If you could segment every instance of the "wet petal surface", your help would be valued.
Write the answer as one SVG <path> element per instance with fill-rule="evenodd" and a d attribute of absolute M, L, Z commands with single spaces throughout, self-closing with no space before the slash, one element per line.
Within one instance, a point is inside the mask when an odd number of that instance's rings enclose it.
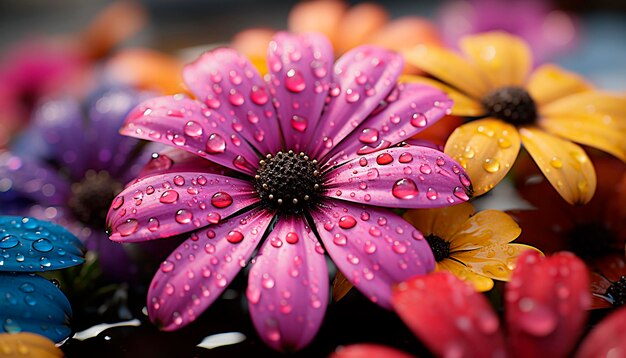
<path fill-rule="evenodd" d="M 371 46 L 360 46 L 343 55 L 335 64 L 333 83 L 329 91 L 329 101 L 313 137 L 312 149 L 309 154 L 312 158 L 321 158 L 355 129 L 388 95 L 396 85 L 396 81 L 403 67 L 402 57 L 398 54 L 384 49 Z"/>
<path fill-rule="evenodd" d="M 28 356 L 42 358 L 60 358 L 64 357 L 64 353 L 60 349 L 55 346 L 54 342 L 37 334 L 22 332 L 23 333 L 4 334 L 0 334 L 0 346 L 7 358 L 21 357 Z"/>
<path fill-rule="evenodd" d="M 323 250 L 314 234 L 303 219 L 299 217 L 281 217 L 268 237 L 255 261 L 249 274 L 248 285 L 246 293 L 251 316 L 257 331 L 266 344 L 279 351 L 295 351 L 307 346 L 317 333 L 324 317 L 328 300 L 328 272 Z"/>
<path fill-rule="evenodd" d="M 461 356 L 492 357 L 505 355 L 505 347 L 498 317 L 484 296 L 476 292 L 473 287 L 447 272 L 437 272 L 424 276 L 416 277 L 398 285 L 394 290 L 393 297 L 393 308 L 407 325 L 428 347 L 435 355 L 444 357 Z"/>
<path fill-rule="evenodd" d="M 460 165 L 443 153 L 434 149 L 416 146 L 392 148 L 361 156 L 350 161 L 337 168 L 331 170 L 327 175 L 325 184 L 325 195 L 331 198 L 395 208 L 426 208 L 447 206 L 469 200 L 472 191 L 470 182 L 467 175 Z"/>
<path fill-rule="evenodd" d="M 8 216 L 0 216 L 0 271 L 9 272 L 36 272 L 54 270 L 78 265 L 84 262 L 83 253 L 84 247 L 77 238 L 63 227 L 48 222 L 26 217 Z"/>
<path fill-rule="evenodd" d="M 232 134 L 238 133 L 262 153 L 274 153 L 280 149 L 281 143 L 276 115 L 274 110 L 269 92 L 257 70 L 250 63 L 246 58 L 235 51 L 227 48 L 220 48 L 203 54 L 194 62 L 186 66 L 183 72 L 184 81 L 195 95 L 209 108 L 220 114 L 225 119 L 221 126 L 232 129 Z M 199 127 L 189 124 L 185 129 L 191 133 L 199 131 Z"/>
<path fill-rule="evenodd" d="M 122 134 L 138 138 L 170 145 L 190 152 L 224 166 L 248 174 L 254 174 L 257 163 L 258 156 L 246 141 L 234 130 L 226 126 L 227 119 L 217 111 L 211 109 L 201 102 L 187 98 L 181 94 L 167 97 L 159 97 L 143 102 L 130 112 L 124 125 L 120 130 Z"/>
<path fill-rule="evenodd" d="M 0 302 L 0 333 L 5 332 L 9 333 L 30 332 L 42 335 L 56 342 L 60 342 L 69 336 L 72 332 L 69 321 L 72 311 L 69 302 L 62 292 L 51 282 L 37 275 L 0 273 L 0 289 L 3 293 Z"/>
<path fill-rule="evenodd" d="M 242 268 L 246 266 L 249 258 L 264 234 L 272 218 L 273 213 L 263 210 L 255 210 L 236 217 L 217 225 L 195 232 L 162 263 L 151 283 L 148 294 L 148 311 L 150 319 L 167 331 L 176 330 L 192 322 L 214 302 Z"/>
<path fill-rule="evenodd" d="M 527 251 L 520 256 L 517 267 L 505 289 L 505 311 L 511 349 L 521 356 L 532 356 L 536 354 L 551 356 L 566 356 L 571 350 L 582 331 L 590 301 L 588 273 L 584 263 L 571 253 L 558 253 L 550 257 L 542 257 L 537 251 Z"/>
<path fill-rule="evenodd" d="M 191 231 L 201 227 L 217 223 L 238 211 L 258 202 L 258 195 L 252 186 L 248 181 L 202 172 L 179 172 L 157 175 L 138 179 L 127 187 L 113 200 L 107 216 L 107 226 L 111 240 L 122 242 L 137 242 L 167 237 Z"/>
<path fill-rule="evenodd" d="M 268 67 L 270 75 L 268 85 L 274 98 L 273 103 L 276 108 L 285 142 L 286 148 L 296 151 L 304 151 L 308 153 L 309 145 L 315 130 L 319 123 L 321 114 L 328 92 L 329 85 L 332 73 L 333 50 L 327 39 L 320 35 L 311 33 L 293 34 L 281 32 L 274 36 L 270 44 L 267 59 Z M 278 132 L 267 133 L 272 137 Z"/>
<path fill-rule="evenodd" d="M 413 136 L 432 125 L 449 112 L 452 106 L 451 100 L 442 92 L 435 88 L 424 85 L 407 83 L 398 85 L 387 99 L 385 105 L 363 121 L 359 127 L 348 135 L 344 140 L 329 153 L 328 158 L 324 158 L 324 165 L 334 166 L 359 155 L 368 154 L 401 142 Z"/>
<path fill-rule="evenodd" d="M 404 220 L 392 212 L 384 209 L 336 201 L 327 201 L 324 206 L 311 212 L 319 234 L 329 255 L 348 280 L 368 298 L 383 307 L 390 308 L 391 286 L 416 275 L 428 273 L 434 269 L 434 257 L 423 235 Z"/>

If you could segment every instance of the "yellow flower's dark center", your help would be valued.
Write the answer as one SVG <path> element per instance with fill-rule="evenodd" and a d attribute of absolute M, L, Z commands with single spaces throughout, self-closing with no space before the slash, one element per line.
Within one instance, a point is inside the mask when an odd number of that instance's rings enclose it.
<path fill-rule="evenodd" d="M 114 198 L 123 188 L 122 184 L 115 180 L 105 171 L 96 172 L 92 170 L 88 170 L 81 182 L 72 184 L 71 189 L 71 195 L 69 199 L 68 205 L 74 217 L 86 225 L 93 227 L 103 227 L 105 222 L 107 213 L 111 203 Z"/>
<path fill-rule="evenodd" d="M 613 250 L 617 240 L 614 234 L 603 225 L 599 223 L 587 223 L 576 225 L 568 234 L 568 249 L 573 252 L 578 256 L 584 258 L 593 258 L 605 255 Z"/>
<path fill-rule="evenodd" d="M 322 177 L 317 160 L 309 158 L 304 152 L 296 153 L 291 150 L 287 153 L 279 152 L 274 156 L 270 154 L 260 161 L 254 184 L 263 205 L 272 209 L 277 209 L 283 212 L 290 213 L 298 212 L 302 209 L 316 203 L 320 198 L 322 187 Z"/>
<path fill-rule="evenodd" d="M 425 237 L 433 253 L 435 260 L 438 262 L 449 257 L 450 255 L 450 242 L 446 241 L 438 236 L 432 234 Z"/>
<path fill-rule="evenodd" d="M 605 295 L 610 298 L 613 306 L 618 307 L 623 306 L 626 301 L 626 276 L 621 276 L 619 280 L 611 284 L 611 285 L 606 291 Z"/>
<path fill-rule="evenodd" d="M 482 103 L 486 111 L 488 116 L 500 119 L 514 125 L 521 125 L 534 123 L 537 117 L 537 109 L 534 101 L 527 91 L 520 87 L 503 87 L 490 92 L 482 99 Z"/>

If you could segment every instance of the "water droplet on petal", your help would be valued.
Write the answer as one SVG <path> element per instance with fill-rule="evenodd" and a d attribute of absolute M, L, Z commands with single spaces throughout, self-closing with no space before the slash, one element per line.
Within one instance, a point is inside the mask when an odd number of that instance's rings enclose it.
<path fill-rule="evenodd" d="M 250 97 L 252 101 L 253 102 L 258 105 L 263 105 L 267 103 L 269 99 L 267 92 L 264 87 L 260 87 L 255 85 L 254 87 L 253 85 L 251 92 Z"/>
<path fill-rule="evenodd" d="M 401 163 L 408 163 L 412 161 L 413 160 L 413 156 L 408 152 L 404 152 L 399 156 L 398 161 Z"/>
<path fill-rule="evenodd" d="M 214 133 L 209 136 L 209 137 L 206 142 L 206 148 L 207 152 L 211 154 L 215 154 L 224 153 L 224 152 L 226 148 L 226 143 L 224 139 L 219 134 L 215 133 Z"/>
<path fill-rule="evenodd" d="M 345 246 L 347 243 L 347 236 L 343 234 L 337 233 L 339 234 L 335 234 L 333 240 L 334 244 L 338 245 L 339 246 Z"/>
<path fill-rule="evenodd" d="M 124 197 L 122 196 L 117 196 L 112 203 L 112 208 L 115 210 L 117 210 L 123 205 L 124 201 Z"/>
<path fill-rule="evenodd" d="M 371 128 L 367 128 L 363 129 L 360 136 L 359 135 L 359 139 L 362 143 L 371 144 L 377 142 L 379 138 L 379 131 L 375 129 Z"/>
<path fill-rule="evenodd" d="M 173 262 L 166 260 L 162 262 L 160 266 L 160 270 L 165 273 L 168 273 L 174 270 L 175 266 L 175 265 Z"/>
<path fill-rule="evenodd" d="M 16 236 L 12 235 L 8 235 L 0 239 L 0 249 L 7 249 L 12 248 L 18 245 L 19 244 L 19 240 Z"/>
<path fill-rule="evenodd" d="M 241 232 L 234 230 L 235 231 L 230 231 L 227 235 L 226 239 L 231 243 L 236 244 L 234 243 L 239 243 L 243 240 L 244 236 Z"/>
<path fill-rule="evenodd" d="M 291 125 L 293 129 L 299 132 L 304 132 L 307 128 L 307 119 L 303 117 L 295 115 L 291 117 Z"/>
<path fill-rule="evenodd" d="M 176 212 L 175 217 L 175 221 L 181 224 L 185 224 L 190 223 L 193 218 L 193 215 L 191 211 L 185 209 L 181 209 Z"/>
<path fill-rule="evenodd" d="M 414 113 L 410 121 L 411 125 L 418 128 L 422 128 L 426 126 L 427 124 L 427 119 L 425 115 L 421 113 Z"/>
<path fill-rule="evenodd" d="M 203 129 L 201 125 L 194 121 L 188 121 L 185 126 L 184 129 L 184 133 L 189 136 L 192 137 L 198 137 L 202 135 L 203 133 Z"/>
<path fill-rule="evenodd" d="M 222 192 L 218 192 L 213 195 L 211 199 L 211 203 L 214 207 L 221 208 L 225 208 L 229 206 L 233 203 L 233 199 L 232 198 L 228 193 Z"/>
<path fill-rule="evenodd" d="M 148 224 L 147 227 L 149 231 L 154 232 L 159 229 L 160 224 L 157 218 L 153 217 L 152 217 L 148 220 Z"/>
<path fill-rule="evenodd" d="M 165 191 L 164 191 L 159 200 L 162 203 L 166 204 L 170 204 L 174 203 L 178 200 L 179 196 L 178 192 L 174 190 L 167 190 Z"/>
<path fill-rule="evenodd" d="M 244 97 L 241 93 L 234 89 L 231 89 L 229 92 L 228 99 L 230 103 L 234 106 L 239 106 L 243 105 L 245 101 Z"/>
<path fill-rule="evenodd" d="M 464 201 L 470 200 L 464 189 L 458 186 L 454 188 L 453 193 L 456 197 Z"/>
<path fill-rule="evenodd" d="M 483 169 L 489 173 L 493 173 L 497 172 L 500 168 L 500 164 L 496 159 L 492 159 L 486 158 L 483 164 Z"/>
<path fill-rule="evenodd" d="M 216 224 L 220 222 L 221 218 L 221 216 L 219 213 L 215 212 L 211 212 L 207 214 L 207 221 L 212 224 Z"/>
<path fill-rule="evenodd" d="M 520 310 L 524 313 L 519 316 L 518 323 L 521 329 L 530 334 L 536 336 L 546 336 L 554 331 L 558 323 L 557 315 L 549 308 L 542 304 L 535 303 L 530 298 L 523 298 L 519 300 Z"/>
<path fill-rule="evenodd" d="M 418 195 L 419 191 L 415 183 L 412 179 L 407 178 L 403 178 L 395 182 L 392 189 L 392 193 L 394 197 L 401 199 L 409 199 L 413 198 Z"/>
<path fill-rule="evenodd" d="M 388 153 L 382 153 L 376 158 L 376 162 L 380 165 L 385 165 L 389 164 L 393 162 L 393 157 Z"/>
<path fill-rule="evenodd" d="M 431 167 L 427 164 L 422 164 L 419 169 L 422 174 L 430 174 L 432 171 Z"/>
<path fill-rule="evenodd" d="M 338 226 L 344 229 L 349 229 L 354 227 L 357 223 L 356 219 L 353 216 L 347 215 L 340 217 Z"/>
<path fill-rule="evenodd" d="M 286 235 L 285 240 L 290 244 L 294 244 L 298 242 L 299 238 L 296 232 L 290 232 Z"/>
<path fill-rule="evenodd" d="M 137 231 L 139 223 L 136 219 L 127 219 L 126 221 L 117 226 L 116 231 L 122 236 L 128 236 L 132 234 Z"/>
<path fill-rule="evenodd" d="M 290 91 L 294 93 L 298 93 L 303 91 L 306 87 L 306 83 L 302 74 L 294 69 L 290 69 L 287 73 L 285 79 L 285 87 Z"/>
<path fill-rule="evenodd" d="M 54 247 L 53 245 L 48 239 L 44 238 L 40 238 L 32 243 L 32 248 L 40 252 L 47 252 L 51 251 Z"/>

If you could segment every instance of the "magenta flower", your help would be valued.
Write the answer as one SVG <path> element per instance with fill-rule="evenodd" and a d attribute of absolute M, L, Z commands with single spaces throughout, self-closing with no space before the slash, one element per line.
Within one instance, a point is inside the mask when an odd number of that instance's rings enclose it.
<path fill-rule="evenodd" d="M 168 144 L 192 153 L 164 159 L 115 198 L 108 214 L 107 225 L 112 241 L 135 242 L 189 233 L 190 237 L 162 263 L 151 284 L 148 295 L 148 316 L 165 330 L 174 330 L 190 323 L 214 301 L 246 263 L 257 246 L 261 246 L 249 272 L 247 295 L 253 323 L 265 342 L 276 350 L 296 350 L 308 345 L 319 329 L 328 301 L 328 272 L 324 255 L 326 251 L 340 270 L 369 299 L 389 309 L 392 284 L 434 270 L 434 258 L 422 234 L 393 212 L 376 206 L 418 208 L 452 205 L 467 200 L 472 188 L 463 168 L 440 151 L 427 147 L 394 145 L 409 138 L 450 111 L 451 101 L 437 89 L 415 84 L 395 85 L 404 64 L 399 54 L 367 45 L 348 52 L 332 67 L 333 52 L 328 40 L 319 35 L 278 33 L 270 44 L 267 61 L 270 72 L 265 83 L 249 61 L 231 49 L 219 49 L 205 54 L 184 69 L 183 78 L 198 100 L 178 96 L 154 98 L 134 108 L 120 132 L 124 134 Z"/>

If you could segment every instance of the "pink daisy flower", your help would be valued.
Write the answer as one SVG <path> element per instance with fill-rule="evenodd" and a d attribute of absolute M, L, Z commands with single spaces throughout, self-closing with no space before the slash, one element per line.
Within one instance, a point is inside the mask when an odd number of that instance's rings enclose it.
<path fill-rule="evenodd" d="M 434 269 L 434 258 L 427 242 L 412 225 L 384 207 L 424 208 L 450 205 L 466 201 L 471 193 L 470 181 L 460 165 L 438 150 L 419 146 L 397 145 L 450 112 L 452 102 L 442 91 L 419 84 L 395 84 L 404 64 L 400 55 L 380 48 L 364 45 L 345 54 L 334 66 L 331 44 L 322 35 L 278 33 L 270 44 L 267 61 L 270 72 L 264 81 L 248 60 L 230 48 L 208 52 L 184 69 L 183 78 L 197 99 L 180 96 L 160 97 L 142 103 L 130 113 L 121 133 L 170 145 L 185 150 L 156 156 L 148 170 L 114 199 L 106 220 L 111 240 L 119 242 L 137 242 L 188 233 L 189 238 L 162 263 L 151 284 L 148 295 L 149 318 L 166 330 L 174 330 L 189 324 L 216 299 L 259 247 L 250 269 L 246 294 L 253 322 L 263 341 L 276 350 L 297 350 L 307 345 L 315 336 L 323 319 L 329 296 L 328 271 L 324 253 L 328 253 L 338 268 L 363 294 L 383 307 L 390 308 L 391 285 Z"/>

